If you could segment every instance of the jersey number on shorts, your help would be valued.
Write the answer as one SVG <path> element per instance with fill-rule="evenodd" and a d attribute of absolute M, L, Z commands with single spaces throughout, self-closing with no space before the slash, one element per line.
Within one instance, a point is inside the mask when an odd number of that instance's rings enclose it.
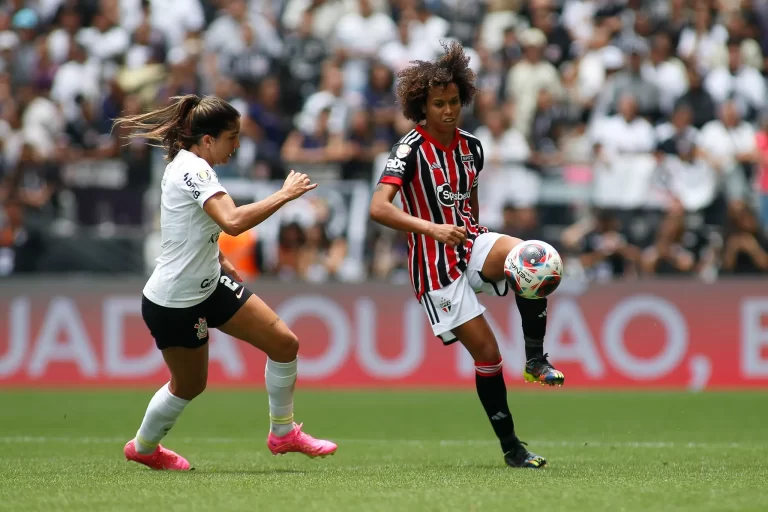
<path fill-rule="evenodd" d="M 228 276 L 224 275 L 223 274 L 220 278 L 220 282 L 226 286 L 228 288 L 233 291 L 237 290 L 239 286 L 239 284 L 232 281 Z"/>

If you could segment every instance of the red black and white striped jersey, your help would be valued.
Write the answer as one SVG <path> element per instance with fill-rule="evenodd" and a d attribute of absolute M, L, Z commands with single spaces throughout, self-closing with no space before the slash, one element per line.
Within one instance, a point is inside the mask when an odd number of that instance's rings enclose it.
<path fill-rule="evenodd" d="M 420 124 L 394 145 L 379 182 L 399 186 L 403 210 L 413 216 L 438 224 L 452 224 L 466 227 L 467 239 L 463 246 L 449 247 L 425 235 L 409 234 L 409 271 L 416 296 L 420 299 L 424 292 L 436 290 L 447 286 L 460 277 L 467 267 L 474 242 L 478 235 L 487 232 L 487 228 L 479 225 L 473 217 L 470 202 L 471 191 L 477 186 L 479 174 L 483 167 L 484 155 L 480 141 L 468 132 L 457 129 L 453 142 L 446 148 L 428 134 Z"/>

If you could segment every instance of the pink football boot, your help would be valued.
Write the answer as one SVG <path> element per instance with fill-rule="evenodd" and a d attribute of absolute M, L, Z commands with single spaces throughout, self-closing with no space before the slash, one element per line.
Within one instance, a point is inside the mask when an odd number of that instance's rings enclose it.
<path fill-rule="evenodd" d="M 127 460 L 143 464 L 155 470 L 169 470 L 186 471 L 190 470 L 190 464 L 185 458 L 159 445 L 153 453 L 146 455 L 138 453 L 135 447 L 134 440 L 130 440 L 124 447 L 124 454 Z"/>
<path fill-rule="evenodd" d="M 270 432 L 267 440 L 267 444 L 269 449 L 273 455 L 281 455 L 292 452 L 296 452 L 301 453 L 310 457 L 323 457 L 334 454 L 337 449 L 337 445 L 331 441 L 316 439 L 309 435 L 301 431 L 302 424 L 294 424 L 293 430 L 284 436 L 279 437 Z"/>

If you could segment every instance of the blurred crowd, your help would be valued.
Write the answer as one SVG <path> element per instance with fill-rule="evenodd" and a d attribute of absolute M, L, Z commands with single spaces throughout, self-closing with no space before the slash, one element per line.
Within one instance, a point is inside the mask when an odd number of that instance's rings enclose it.
<path fill-rule="evenodd" d="M 759 0 L 6 0 L 0 11 L 0 275 L 51 269 L 43 260 L 52 243 L 93 229 L 103 241 L 133 226 L 145 235 L 156 230 L 158 167 L 162 173 L 161 155 L 140 141 L 125 145 L 110 121 L 117 116 L 146 110 L 180 94 L 214 94 L 229 100 L 242 114 L 242 146 L 231 163 L 216 170 L 222 180 L 258 181 L 281 180 L 289 169 L 302 170 L 324 184 L 357 181 L 374 184 L 393 143 L 413 126 L 399 114 L 394 97 L 395 74 L 415 59 L 431 59 L 441 54 L 440 40 L 457 39 L 464 45 L 478 77 L 479 95 L 463 112 L 462 127 L 481 139 L 486 155 L 481 181 L 481 223 L 516 237 L 546 239 L 562 250 L 569 273 L 599 280 L 660 274 L 687 274 L 709 279 L 728 273 L 760 273 L 768 270 L 768 116 L 766 86 L 768 67 L 768 1 Z M 273 248 L 267 248 L 257 229 L 237 239 L 220 238 L 221 246 L 251 278 L 266 274 L 311 280 L 407 279 L 405 236 L 368 224 L 363 256 L 351 262 L 348 240 L 342 232 L 329 229 L 331 208 L 316 200 L 299 218 L 283 221 Z M 151 262 L 153 247 L 143 248 Z"/>

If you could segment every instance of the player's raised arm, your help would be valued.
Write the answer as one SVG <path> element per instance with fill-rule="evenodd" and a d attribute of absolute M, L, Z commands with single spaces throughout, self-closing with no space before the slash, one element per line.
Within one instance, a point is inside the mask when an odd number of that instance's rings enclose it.
<path fill-rule="evenodd" d="M 298 173 L 291 170 L 282 188 L 262 201 L 237 207 L 231 197 L 225 193 L 216 194 L 206 201 L 203 207 L 208 215 L 229 235 L 236 236 L 253 228 L 263 222 L 277 211 L 285 204 L 316 188 L 317 184 L 310 181 L 306 174 Z"/>

